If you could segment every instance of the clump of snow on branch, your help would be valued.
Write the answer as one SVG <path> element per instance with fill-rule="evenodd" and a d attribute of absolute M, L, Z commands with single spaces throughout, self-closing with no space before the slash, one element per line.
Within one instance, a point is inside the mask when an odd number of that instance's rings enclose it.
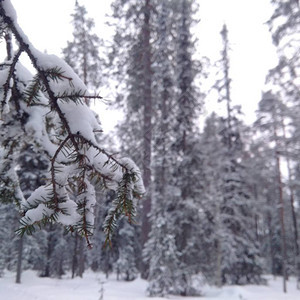
<path fill-rule="evenodd" d="M 32 46 L 31 45 L 33 55 L 35 56 L 38 65 L 40 69 L 45 71 L 53 69 L 57 69 L 61 71 L 64 75 L 58 80 L 50 80 L 50 86 L 55 95 L 58 96 L 65 94 L 69 94 L 70 95 L 74 93 L 74 91 L 82 92 L 88 90 L 83 82 L 68 64 L 57 56 L 53 55 L 46 54 L 39 51 Z"/>
<path fill-rule="evenodd" d="M 80 134 L 88 140 L 96 144 L 95 132 L 99 132 L 103 130 L 102 129 L 94 114 L 90 109 L 85 103 L 77 103 L 71 102 L 59 101 L 59 106 L 64 114 L 67 120 L 73 134 Z"/>

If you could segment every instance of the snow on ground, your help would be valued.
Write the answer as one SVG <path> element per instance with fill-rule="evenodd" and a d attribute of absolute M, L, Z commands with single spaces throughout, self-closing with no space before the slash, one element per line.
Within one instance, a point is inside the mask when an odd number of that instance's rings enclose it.
<path fill-rule="evenodd" d="M 111 276 L 107 281 L 103 274 L 95 273 L 89 271 L 85 273 L 83 279 L 78 278 L 72 279 L 68 276 L 62 279 L 39 278 L 34 271 L 25 271 L 22 276 L 22 284 L 14 284 L 15 274 L 10 272 L 5 272 L 4 275 L 0 280 L 0 300 L 101 300 L 101 282 L 103 282 L 103 300 L 156 300 L 164 298 L 146 298 L 145 291 L 147 287 L 147 282 L 143 280 L 139 279 L 129 283 L 116 280 L 115 276 Z M 269 282 L 268 286 L 227 286 L 220 289 L 207 286 L 203 289 L 204 297 L 187 297 L 171 296 L 167 299 L 176 300 L 265 300 L 300 300 L 300 291 L 296 289 L 296 282 L 294 278 L 291 278 L 288 283 L 288 294 L 282 293 L 282 279 L 268 276 Z"/>

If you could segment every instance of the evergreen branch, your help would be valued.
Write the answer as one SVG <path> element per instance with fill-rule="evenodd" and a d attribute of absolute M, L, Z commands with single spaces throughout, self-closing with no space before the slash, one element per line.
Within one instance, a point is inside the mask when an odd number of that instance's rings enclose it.
<path fill-rule="evenodd" d="M 16 65 L 23 50 L 20 47 L 18 51 L 16 54 L 13 59 L 11 64 L 8 65 L 10 66 L 8 74 L 7 79 L 3 86 L 4 92 L 3 101 L 2 99 L 1 108 L 1 113 L 3 113 L 3 110 L 5 106 L 7 103 L 7 98 L 10 87 L 10 81 L 13 77 Z"/>
<path fill-rule="evenodd" d="M 119 185 L 118 191 L 117 192 L 117 196 L 115 200 L 113 200 L 112 206 L 108 213 L 107 217 L 105 219 L 104 225 L 103 229 L 106 236 L 105 243 L 104 241 L 104 246 L 111 243 L 112 236 L 115 231 L 117 227 L 117 221 L 120 219 L 121 215 L 125 215 L 128 219 L 129 223 L 132 223 L 135 216 L 135 208 L 133 202 L 131 191 L 131 185 L 134 179 L 133 174 L 125 173 L 123 176 L 122 180 Z"/>
<path fill-rule="evenodd" d="M 87 91 L 77 90 L 79 91 L 76 91 L 71 94 L 67 93 L 68 92 L 64 92 L 61 94 L 57 94 L 56 97 L 63 100 L 66 99 L 72 99 L 70 100 L 82 98 L 89 99 L 103 99 L 103 97 L 98 95 L 86 95 Z"/>
<path fill-rule="evenodd" d="M 21 226 L 16 230 L 15 231 L 18 236 L 23 237 L 26 232 L 27 235 L 31 235 L 36 231 L 36 227 L 38 227 L 40 229 L 46 226 L 47 223 L 53 223 L 57 222 L 57 216 L 58 218 L 57 212 L 56 212 L 48 216 L 44 214 L 42 219 L 31 224 L 30 221 L 31 221 L 30 218 L 20 220 Z"/>
<path fill-rule="evenodd" d="M 87 204 L 87 200 L 86 196 L 84 196 L 83 200 L 78 206 L 78 210 L 79 212 L 82 216 L 82 221 L 80 225 L 80 230 L 79 228 L 78 232 L 85 237 L 87 244 L 89 248 L 92 248 L 92 244 L 90 242 L 89 238 L 92 234 L 92 229 L 94 229 L 90 225 L 87 220 L 87 210 L 86 206 Z M 78 159 L 79 167 L 83 169 L 79 177 L 78 182 L 78 192 L 79 196 L 81 194 L 85 195 L 87 193 L 87 189 L 88 189 L 86 181 L 86 175 L 87 169 L 85 161 L 85 160 L 89 159 L 84 155 L 80 155 Z"/>
<path fill-rule="evenodd" d="M 104 247 L 106 247 L 108 243 L 109 244 L 111 245 L 112 236 L 115 231 L 115 230 L 117 227 L 117 221 L 120 217 L 122 213 L 121 209 L 122 207 L 122 203 L 119 202 L 117 197 L 112 203 L 112 207 L 109 211 L 106 217 L 105 222 L 103 228 L 106 238 L 104 243 Z"/>
<path fill-rule="evenodd" d="M 83 136 L 82 135 L 77 133 L 78 134 L 73 134 L 73 136 L 78 138 L 95 149 L 100 153 L 102 153 L 106 155 L 108 159 L 107 162 L 108 163 L 110 162 L 108 161 L 113 161 L 114 163 L 122 168 L 124 172 L 132 172 L 126 166 L 118 161 L 114 156 L 110 154 L 102 148 L 101 148 L 97 145 L 95 145 L 92 141 L 88 140 Z"/>
<path fill-rule="evenodd" d="M 68 178 L 63 177 L 63 183 L 61 184 L 58 174 L 59 170 L 56 164 L 65 164 L 57 160 L 61 152 L 68 160 L 73 159 L 74 167 L 78 166 L 79 174 L 77 177 L 73 177 L 75 181 L 73 187 L 78 187 L 78 194 L 84 202 L 78 204 L 78 209 L 82 216 L 81 223 L 78 224 L 79 232 L 84 235 L 90 247 L 89 237 L 92 233 L 91 226 L 88 222 L 89 213 L 87 203 L 88 199 L 85 197 L 87 193 L 86 178 L 91 175 L 98 180 L 109 181 L 118 181 L 110 177 L 99 172 L 84 152 L 92 147 L 107 157 L 107 162 L 115 172 L 120 166 L 123 177 L 119 185 L 116 207 L 112 212 L 111 217 L 117 221 L 122 214 L 126 215 L 131 223 L 134 212 L 134 208 L 132 200 L 132 191 L 134 174 L 126 165 L 121 163 L 99 146 L 88 140 L 79 134 L 73 134 L 71 128 L 69 121 L 58 102 L 59 99 L 72 100 L 76 103 L 81 102 L 81 98 L 90 99 L 94 98 L 103 99 L 99 96 L 86 96 L 84 91 L 74 91 L 71 96 L 66 93 L 57 96 L 51 86 L 51 81 L 57 82 L 65 79 L 69 80 L 71 86 L 73 86 L 72 79 L 64 75 L 61 69 L 57 68 L 43 69 L 34 53 L 34 49 L 23 37 L 22 33 L 14 22 L 14 20 L 7 15 L 2 5 L 0 3 L 0 14 L 20 46 L 20 53 L 25 51 L 37 73 L 26 91 L 28 105 L 33 105 L 40 92 L 44 92 L 48 99 L 48 105 L 53 113 L 57 114 L 61 131 L 60 134 L 66 137 L 62 140 L 61 136 L 57 136 L 58 146 L 51 160 L 51 168 L 50 166 L 52 192 L 50 201 L 45 204 L 48 208 L 39 213 L 35 218 L 43 218 L 33 223 L 25 216 L 22 220 L 22 226 L 19 230 L 20 234 L 28 233 L 32 235 L 36 226 L 40 227 L 47 222 L 57 222 L 58 212 L 65 213 L 59 207 L 60 202 L 62 201 L 59 188 L 65 186 L 65 178 L 68 183 L 71 175 L 67 174 Z M 107 231 L 108 241 L 109 241 L 114 225 L 114 221 L 108 220 L 109 228 Z M 40 205 L 34 201 L 30 204 Z M 71 183 L 68 187 L 72 188 Z M 39 208 L 44 209 L 41 205 Z"/>
<path fill-rule="evenodd" d="M 50 170 L 51 174 L 51 182 L 53 189 L 54 198 L 55 208 L 58 209 L 58 199 L 59 199 L 56 186 L 57 186 L 57 184 L 55 178 L 55 166 L 54 166 L 57 159 L 57 157 L 62 150 L 65 145 L 68 141 L 69 140 L 69 136 L 67 136 L 64 141 L 62 141 L 55 153 L 52 159 L 51 160 L 51 166 Z"/>
<path fill-rule="evenodd" d="M 58 80 L 62 80 L 66 79 L 69 80 L 71 86 L 71 83 L 73 79 L 70 77 L 68 77 L 62 74 L 66 73 L 62 70 L 62 69 L 58 67 L 53 67 L 55 68 L 51 68 L 44 71 L 46 76 L 50 78 L 52 80 L 56 82 L 58 82 Z"/>
<path fill-rule="evenodd" d="M 31 106 L 32 105 L 37 103 L 33 101 L 36 100 L 39 102 L 39 98 L 38 96 L 41 89 L 42 88 L 39 77 L 40 76 L 36 75 L 29 85 L 27 89 L 24 92 L 24 93 L 26 97 L 25 102 L 27 102 L 27 106 Z"/>
<path fill-rule="evenodd" d="M 77 153 L 80 153 L 80 148 L 75 138 L 77 136 L 87 144 L 91 145 L 95 148 L 100 152 L 104 153 L 109 159 L 113 161 L 118 165 L 122 167 L 124 171 L 128 171 L 126 166 L 117 161 L 115 158 L 110 155 L 103 149 L 94 144 L 90 141 L 86 140 L 82 135 L 76 135 L 72 133 L 70 126 L 64 114 L 61 110 L 57 102 L 58 97 L 54 93 L 50 87 L 48 79 L 47 74 L 51 74 L 55 76 L 54 74 L 59 72 L 59 70 L 52 69 L 52 73 L 46 70 L 42 70 L 39 66 L 36 58 L 31 51 L 28 44 L 26 44 L 22 37 L 16 28 L 13 22 L 10 17 L 6 16 L 4 9 L 0 5 L 0 12 L 4 17 L 6 22 L 19 43 L 22 50 L 26 52 L 36 70 L 37 70 L 39 77 L 41 80 L 49 97 L 51 108 L 56 111 L 61 121 L 63 126 L 66 130 L 69 138 L 73 145 Z"/>
<path fill-rule="evenodd" d="M 86 216 L 87 211 L 86 210 L 86 202 L 87 204 L 86 196 L 83 201 L 82 206 L 80 210 L 82 210 L 82 221 L 79 225 L 79 229 L 78 230 L 79 234 L 80 234 L 85 237 L 87 244 L 90 249 L 93 247 L 89 239 L 90 235 L 91 237 L 93 233 L 93 228 L 88 222 Z"/>
<path fill-rule="evenodd" d="M 26 52 L 34 67 L 36 69 L 41 80 L 49 97 L 51 108 L 58 113 L 58 115 L 72 142 L 76 150 L 79 151 L 78 145 L 77 144 L 72 137 L 72 133 L 69 124 L 59 106 L 57 103 L 57 98 L 51 88 L 48 79 L 47 75 L 47 71 L 44 70 L 39 67 L 36 57 L 33 54 L 28 44 L 24 40 L 21 34 L 20 34 L 13 21 L 10 17 L 6 15 L 6 12 L 2 6 L 0 6 L 0 14 L 3 18 L 4 21 L 8 26 L 14 35 L 20 46 L 20 50 Z"/>

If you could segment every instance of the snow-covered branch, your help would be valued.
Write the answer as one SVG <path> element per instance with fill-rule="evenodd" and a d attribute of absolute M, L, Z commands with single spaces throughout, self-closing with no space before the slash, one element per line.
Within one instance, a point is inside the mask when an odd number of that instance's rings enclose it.
<path fill-rule="evenodd" d="M 1 78 L 0 82 L 1 124 L 2 129 L 1 140 L 1 150 L 4 158 L 9 158 L 13 153 L 22 151 L 22 147 L 27 144 L 33 144 L 38 149 L 48 154 L 50 170 L 46 184 L 36 189 L 27 200 L 22 200 L 21 206 L 24 211 L 24 216 L 21 220 L 20 234 L 31 233 L 35 230 L 36 225 L 40 226 L 45 222 L 58 222 L 68 226 L 72 230 L 76 230 L 84 236 L 89 244 L 89 237 L 93 231 L 93 207 L 96 201 L 94 185 L 100 185 L 117 191 L 117 200 L 123 205 L 123 209 L 115 211 L 114 221 L 119 217 L 120 212 L 128 216 L 129 220 L 133 217 L 135 209 L 134 205 L 126 205 L 144 193 L 140 171 L 130 159 L 117 159 L 111 155 L 97 143 L 96 135 L 103 130 L 94 114 L 85 103 L 87 98 L 102 98 L 89 94 L 85 85 L 68 65 L 57 56 L 45 54 L 35 49 L 18 24 L 15 11 L 9 0 L 0 0 L 0 20 L 5 26 L 5 30 L 11 32 L 19 48 L 12 58 L 0 66 Z M 26 54 L 30 60 L 36 72 L 33 77 L 22 65 L 19 60 L 21 54 Z M 16 167 L 12 163 L 9 168 Z M 110 230 L 107 238 L 111 236 Z"/>

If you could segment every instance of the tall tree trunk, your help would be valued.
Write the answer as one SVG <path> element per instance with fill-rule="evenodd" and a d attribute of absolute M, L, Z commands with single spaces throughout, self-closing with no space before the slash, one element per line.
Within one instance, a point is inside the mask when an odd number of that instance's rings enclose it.
<path fill-rule="evenodd" d="M 46 260 L 46 264 L 44 272 L 42 275 L 42 277 L 50 277 L 51 273 L 50 268 L 50 261 L 53 250 L 53 240 L 52 235 L 53 227 L 51 223 L 47 232 L 48 235 L 47 240 L 47 247 Z"/>
<path fill-rule="evenodd" d="M 228 26 L 224 25 L 222 30 L 221 33 L 223 40 L 223 42 L 224 46 L 222 55 L 223 55 L 222 59 L 224 66 L 224 78 L 225 82 L 224 82 L 226 94 L 226 100 L 225 98 L 226 103 L 227 113 L 227 117 L 228 137 L 228 146 L 230 152 L 232 145 L 230 133 L 232 132 L 232 125 L 231 118 L 232 120 L 231 113 L 231 95 L 230 90 L 231 92 L 230 85 L 231 81 L 229 75 L 229 66 L 228 45 L 228 32 L 227 27 Z"/>
<path fill-rule="evenodd" d="M 280 162 L 280 158 L 278 153 L 276 150 L 276 160 L 278 181 L 279 199 L 279 212 L 280 216 L 281 234 L 282 259 L 283 286 L 283 290 L 286 294 L 287 291 L 286 284 L 286 262 L 287 258 L 286 249 L 286 237 L 284 219 L 284 209 L 283 192 L 282 181 L 281 177 Z"/>
<path fill-rule="evenodd" d="M 272 241 L 274 232 L 273 231 L 272 220 L 272 216 L 270 211 L 267 211 L 267 225 L 268 233 L 269 245 L 268 249 L 269 253 L 269 256 L 266 256 L 270 259 L 269 262 L 271 266 L 271 273 L 275 276 L 276 273 L 275 268 L 275 256 L 274 249 L 272 246 Z M 268 196 L 267 201 L 268 206 L 271 206 L 272 204 Z"/>
<path fill-rule="evenodd" d="M 24 237 L 20 237 L 18 241 L 18 251 L 17 266 L 16 279 L 16 283 L 21 283 L 22 264 L 23 254 L 23 249 Z"/>
<path fill-rule="evenodd" d="M 85 242 L 83 238 L 81 237 L 79 237 L 79 253 L 78 270 L 78 276 L 82 278 L 85 268 Z"/>
<path fill-rule="evenodd" d="M 87 48 L 86 43 L 87 43 L 86 39 L 86 35 L 84 32 L 84 43 L 83 48 L 84 46 L 83 57 L 82 65 L 83 71 L 83 81 L 86 86 L 88 85 L 87 74 L 88 76 L 87 55 Z M 90 106 L 90 99 L 86 98 L 85 99 L 86 105 Z"/>
<path fill-rule="evenodd" d="M 143 66 L 143 75 L 144 85 L 143 89 L 144 113 L 143 120 L 144 118 L 143 133 L 143 179 L 146 191 L 146 195 L 143 202 L 142 217 L 142 228 L 141 237 L 142 245 L 143 247 L 146 241 L 147 241 L 151 226 L 149 218 L 149 214 L 151 209 L 151 153 L 152 131 L 152 106 L 151 83 L 152 79 L 151 72 L 152 74 L 151 65 L 151 56 L 150 33 L 150 19 L 151 11 L 150 0 L 145 0 L 144 11 L 144 22 L 142 30 L 143 46 L 143 56 L 142 60 Z M 148 267 L 142 264 L 142 277 L 147 277 L 147 271 Z"/>
<path fill-rule="evenodd" d="M 217 287 L 221 287 L 222 285 L 222 242 L 220 234 L 221 227 L 220 206 L 220 205 L 217 201 L 216 203 L 216 230 L 217 234 L 216 243 L 216 264 L 215 279 L 215 283 Z M 217 196 L 216 199 L 218 199 Z"/>
<path fill-rule="evenodd" d="M 78 238 L 78 234 L 76 232 L 75 235 L 74 240 L 75 238 L 73 251 L 72 264 L 72 279 L 75 278 L 76 272 L 78 266 L 77 251 Z"/>
<path fill-rule="evenodd" d="M 260 243 L 259 228 L 258 223 L 259 225 L 259 215 L 257 211 L 257 207 L 258 207 L 256 203 L 255 206 L 255 212 L 254 216 L 255 228 L 255 237 L 257 242 Z M 255 202 L 258 202 L 258 197 L 257 186 L 255 183 L 252 188 L 253 190 L 254 198 Z"/>
<path fill-rule="evenodd" d="M 287 260 L 286 239 L 285 225 L 284 218 L 284 206 L 283 193 L 282 178 L 281 167 L 279 151 L 279 145 L 276 125 L 274 123 L 274 129 L 275 151 L 275 156 L 277 172 L 278 189 L 279 195 L 279 214 L 280 218 L 281 234 L 281 244 L 282 262 L 283 290 L 285 294 L 287 292 L 286 281 L 287 270 L 286 265 Z M 276 120 L 276 113 L 274 113 L 274 120 Z"/>
<path fill-rule="evenodd" d="M 300 287 L 300 252 L 299 241 L 298 228 L 297 219 L 294 202 L 295 202 L 295 192 L 292 183 L 292 175 L 290 161 L 288 153 L 287 139 L 286 136 L 286 130 L 283 117 L 281 115 L 281 121 L 284 138 L 284 143 L 286 155 L 287 168 L 288 174 L 288 178 L 289 186 L 288 184 L 290 195 L 290 203 L 292 218 L 293 224 L 294 244 L 296 272 L 297 280 L 297 284 L 298 290 Z"/>

